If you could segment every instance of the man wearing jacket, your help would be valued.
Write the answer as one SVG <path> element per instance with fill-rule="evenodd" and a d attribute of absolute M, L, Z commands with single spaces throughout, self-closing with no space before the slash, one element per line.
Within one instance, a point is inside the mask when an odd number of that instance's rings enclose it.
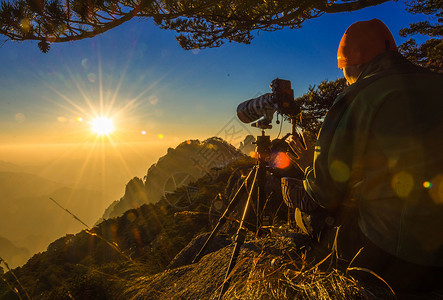
<path fill-rule="evenodd" d="M 353 266 L 363 266 L 373 270 L 398 289 L 424 289 L 443 265 L 443 75 L 430 72 L 409 62 L 399 54 L 391 32 L 379 19 L 353 23 L 346 31 L 341 40 L 338 51 L 338 66 L 343 72 L 349 84 L 348 88 L 338 96 L 325 118 L 314 149 L 306 149 L 299 140 L 289 142 L 297 156 L 295 163 L 305 172 L 304 185 L 309 198 L 336 218 L 332 227 L 341 227 L 338 233 L 338 254 L 350 261 L 362 246 L 362 252 L 355 258 Z M 355 217 L 356 222 L 348 221 Z"/>

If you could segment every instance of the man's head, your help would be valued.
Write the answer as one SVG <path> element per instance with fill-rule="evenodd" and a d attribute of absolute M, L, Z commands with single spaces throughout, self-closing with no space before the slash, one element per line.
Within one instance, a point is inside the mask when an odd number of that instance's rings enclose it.
<path fill-rule="evenodd" d="M 376 56 L 386 51 L 398 51 L 395 41 L 392 34 L 384 23 L 376 18 L 368 21 L 360 21 L 355 23 L 348 27 L 340 42 L 337 55 L 338 67 L 343 70 L 345 76 L 350 85 L 356 81 L 363 70 L 366 64 Z"/>

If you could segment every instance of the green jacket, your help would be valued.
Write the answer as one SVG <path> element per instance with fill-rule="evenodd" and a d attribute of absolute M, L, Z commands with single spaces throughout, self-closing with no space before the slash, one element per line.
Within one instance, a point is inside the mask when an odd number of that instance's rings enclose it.
<path fill-rule="evenodd" d="M 443 266 L 443 75 L 429 72 L 410 63 L 396 52 L 385 52 L 372 60 L 355 83 L 347 88 L 335 101 L 325 119 L 316 144 L 313 166 L 306 170 L 304 183 L 307 193 L 322 207 L 335 211 L 348 203 L 356 203 L 359 213 L 358 220 L 361 231 L 374 243 L 386 251 L 402 259 L 422 265 Z"/>

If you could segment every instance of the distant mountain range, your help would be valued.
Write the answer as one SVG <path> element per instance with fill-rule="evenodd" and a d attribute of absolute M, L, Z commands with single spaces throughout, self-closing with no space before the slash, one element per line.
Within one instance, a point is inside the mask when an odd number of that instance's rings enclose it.
<path fill-rule="evenodd" d="M 9 162 L 1 161 L 0 159 L 0 172 L 23 172 L 24 170 L 24 168 L 15 164 Z"/>
<path fill-rule="evenodd" d="M 212 174 L 243 155 L 241 151 L 216 136 L 203 141 L 195 140 L 190 140 L 182 142 L 175 148 L 169 148 L 166 155 L 159 158 L 157 162 L 150 167 L 144 180 L 136 177 L 129 181 L 126 187 L 124 196 L 110 205 L 106 210 L 101 220 L 120 216 L 129 209 L 137 208 L 143 204 L 151 203 L 155 203 L 163 199 L 172 206 L 179 209 L 188 207 L 192 203 L 193 199 L 192 195 L 195 191 L 193 183 L 204 175 L 213 176 Z M 188 192 L 186 196 L 179 199 L 171 197 L 171 193 L 181 187 L 185 187 Z"/>
<path fill-rule="evenodd" d="M 220 169 L 215 168 L 191 184 L 197 190 L 195 197 L 186 210 L 174 207 L 163 198 L 155 203 L 143 204 L 137 208 L 128 210 L 118 217 L 103 220 L 90 231 L 82 231 L 74 235 L 68 234 L 52 242 L 44 252 L 36 254 L 22 267 L 13 270 L 26 292 L 18 287 L 16 291 L 10 288 L 17 286 L 11 273 L 3 275 L 4 281 L 0 281 L 0 299 L 15 299 L 17 292 L 24 297 L 27 292 L 32 299 L 128 299 L 124 292 L 134 278 L 156 274 L 165 270 L 177 254 L 198 234 L 208 231 L 210 225 L 208 211 L 213 198 L 223 191 L 232 171 L 240 166 L 250 166 L 252 159 L 237 153 L 240 158 Z M 181 144 L 175 149 L 170 150 L 169 157 L 180 157 L 179 153 L 196 153 L 191 150 L 210 149 L 215 145 L 222 146 L 215 139 L 204 142 L 197 141 Z M 171 200 L 176 199 L 188 201 L 189 191 L 185 184 L 169 194 Z M 136 198 L 141 179 L 129 182 L 125 195 L 129 199 Z M 183 264 L 182 260 L 173 264 Z M 167 158 L 171 162 L 180 162 Z M 229 238 L 223 244 L 230 243 Z M 210 251 L 217 250 L 211 246 Z"/>
<path fill-rule="evenodd" d="M 28 249 L 22 247 L 18 247 L 13 244 L 12 242 L 7 239 L 0 236 L 0 257 L 8 263 L 9 267 L 14 268 L 23 264 L 28 260 L 31 254 Z"/>
<path fill-rule="evenodd" d="M 193 183 L 203 176 L 214 177 L 220 169 L 243 155 L 241 151 L 217 137 L 213 137 L 203 141 L 195 140 L 184 141 L 174 148 L 169 148 L 166 155 L 159 158 L 157 162 L 151 166 L 143 179 L 135 177 L 127 183 L 126 188 L 120 187 L 124 194 L 121 198 L 109 205 L 111 199 L 108 195 L 94 189 L 74 188 L 62 183 L 31 173 L 32 167 L 23 167 L 8 162 L 0 161 L 0 225 L 0 235 L 12 243 L 17 247 L 20 259 L 14 258 L 14 266 L 24 263 L 32 253 L 40 252 L 45 250 L 50 241 L 69 233 L 76 233 L 85 227 L 49 199 L 51 197 L 90 226 L 99 223 L 103 220 L 118 217 L 128 210 L 149 203 L 156 203 L 162 199 L 168 205 L 176 209 L 183 209 L 191 205 L 197 190 Z M 64 183 L 69 175 L 69 170 L 59 170 L 59 180 Z M 186 192 L 177 198 L 172 193 L 179 188 L 185 189 Z M 251 142 L 250 138 L 245 140 L 246 147 Z M 99 218 L 99 212 L 104 212 L 102 218 Z M 0 257 L 3 251 L 0 247 Z"/>
<path fill-rule="evenodd" d="M 0 228 L 0 235 L 8 239 L 18 246 L 27 248 L 30 254 L 45 250 L 49 242 L 67 233 L 76 233 L 85 227 L 75 220 L 68 214 L 51 201 L 49 197 L 56 199 L 61 205 L 77 215 L 88 224 L 93 225 L 97 218 L 97 212 L 105 210 L 108 202 L 107 196 L 100 192 L 86 189 L 74 189 L 36 175 L 19 172 L 0 172 Z M 10 167 L 7 163 L 1 165 Z M 30 257 L 29 253 L 26 258 Z"/>

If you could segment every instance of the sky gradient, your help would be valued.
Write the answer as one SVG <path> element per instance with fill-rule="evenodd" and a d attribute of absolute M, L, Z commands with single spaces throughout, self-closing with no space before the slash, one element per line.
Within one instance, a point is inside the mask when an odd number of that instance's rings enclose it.
<path fill-rule="evenodd" d="M 229 43 L 218 48 L 188 51 L 182 49 L 175 40 L 175 32 L 161 30 L 150 20 L 135 19 L 95 38 L 69 43 L 53 44 L 48 54 L 41 53 L 36 42 L 6 43 L 0 48 L 0 160 L 22 163 L 32 163 L 77 158 L 85 163 L 101 159 L 101 171 L 105 172 L 106 157 L 108 161 L 117 158 L 125 165 L 126 177 L 143 176 L 149 166 L 170 148 L 187 139 L 204 139 L 218 134 L 237 146 L 241 134 L 246 133 L 258 134 L 257 129 L 239 125 L 234 118 L 237 105 L 241 102 L 270 91 L 269 84 L 276 77 L 291 80 L 296 97 L 306 93 L 310 85 L 318 84 L 323 80 L 334 80 L 343 76 L 336 63 L 336 51 L 341 37 L 348 26 L 357 21 L 378 18 L 385 22 L 391 30 L 398 44 L 406 40 L 398 36 L 398 30 L 424 17 L 407 14 L 403 2 L 388 2 L 382 5 L 350 13 L 325 15 L 306 22 L 301 29 L 258 33 L 250 45 Z M 116 130 L 110 137 L 101 138 L 92 133 L 90 122 L 93 118 L 103 114 L 113 118 Z M 225 129 L 234 124 L 242 132 L 235 138 L 227 136 Z M 272 138 L 277 135 L 278 127 L 271 131 Z M 289 130 L 286 124 L 282 132 Z"/>

